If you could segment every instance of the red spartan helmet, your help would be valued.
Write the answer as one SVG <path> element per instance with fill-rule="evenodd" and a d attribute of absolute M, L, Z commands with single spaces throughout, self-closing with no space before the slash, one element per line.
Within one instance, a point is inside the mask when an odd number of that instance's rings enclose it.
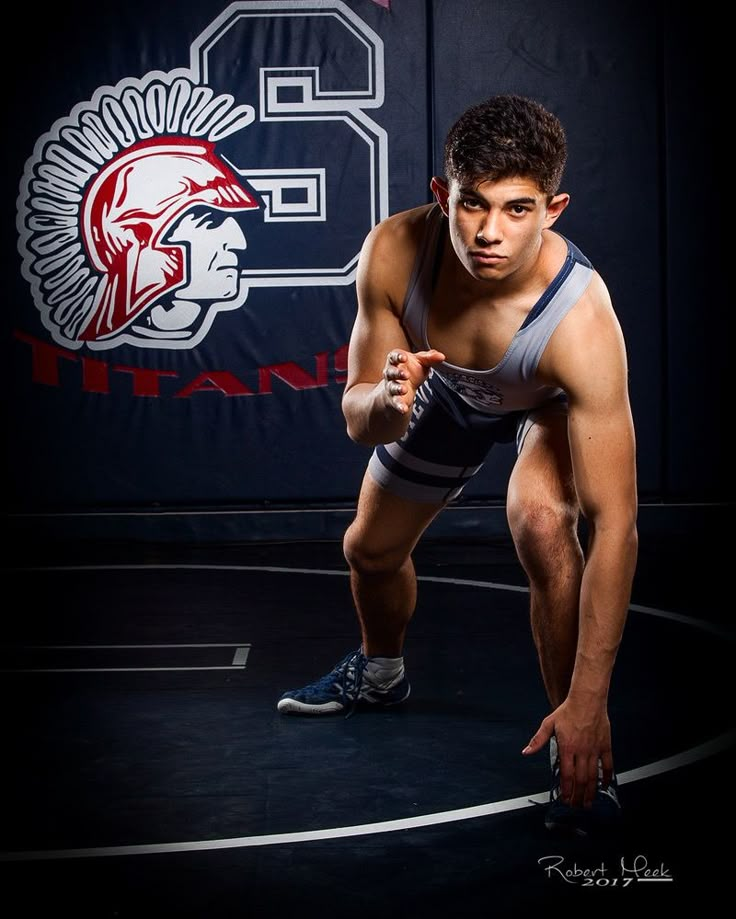
<path fill-rule="evenodd" d="M 215 155 L 213 143 L 177 137 L 158 138 L 135 144 L 113 159 L 96 177 L 85 194 L 82 209 L 82 233 L 88 256 L 95 269 L 104 275 L 92 312 L 79 337 L 83 342 L 104 339 L 120 332 L 165 292 L 177 288 L 184 280 L 184 252 L 180 246 L 161 244 L 166 232 L 184 211 L 197 204 L 207 204 L 217 209 L 241 211 L 260 207 L 258 203 L 242 185 L 229 167 Z"/>

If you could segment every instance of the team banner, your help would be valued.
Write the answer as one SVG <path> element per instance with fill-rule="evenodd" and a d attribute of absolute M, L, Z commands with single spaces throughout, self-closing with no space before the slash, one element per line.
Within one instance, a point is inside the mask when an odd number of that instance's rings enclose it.
<path fill-rule="evenodd" d="M 12 454 L 19 508 L 233 505 L 354 501 L 368 453 L 348 440 L 340 410 L 350 329 L 355 313 L 355 273 L 363 238 L 389 211 L 389 121 L 383 111 L 386 87 L 384 43 L 378 29 L 387 27 L 390 4 L 333 0 L 252 0 L 228 5 L 191 4 L 201 21 L 204 8 L 212 17 L 183 52 L 180 67 L 159 69 L 152 49 L 159 47 L 162 61 L 172 58 L 172 34 L 154 34 L 143 12 L 140 17 L 140 45 L 133 41 L 120 57 L 131 69 L 65 109 L 35 142 L 18 183 L 16 224 L 22 286 L 14 332 L 20 408 Z M 97 41 L 114 48 L 119 39 L 114 15 L 102 19 Z M 186 4 L 171 3 L 172 28 L 186 19 Z"/>
<path fill-rule="evenodd" d="M 547 4 L 529 0 L 523 22 L 503 6 L 487 24 L 482 4 L 386 0 L 167 0 L 155 5 L 139 0 L 108 8 L 82 0 L 40 15 L 20 10 L 33 39 L 33 93 L 16 73 L 11 93 L 12 143 L 6 143 L 4 259 L 12 389 L 8 417 L 12 509 L 18 513 L 117 513 L 153 510 L 348 506 L 354 504 L 371 450 L 349 441 L 340 407 L 356 305 L 355 276 L 362 242 L 372 227 L 391 213 L 430 201 L 430 176 L 441 169 L 442 137 L 466 106 L 510 85 L 557 108 L 576 142 L 568 179 L 604 213 L 618 185 L 599 169 L 604 138 L 595 106 L 572 104 L 585 83 L 554 83 L 559 30 Z M 596 219 L 580 205 L 563 229 L 598 263 L 600 254 L 620 260 L 636 245 L 617 229 Z M 500 451 L 466 490 L 463 501 L 502 501 L 513 451 Z M 618 32 L 603 29 L 590 43 L 602 61 L 619 59 Z M 645 340 L 656 338 L 656 311 L 636 310 Z M 617 272 L 612 280 L 645 293 L 653 280 Z M 656 207 L 641 207 L 652 228 L 638 237 L 656 246 Z M 565 40 L 560 67 L 578 67 L 574 43 Z M 650 149 L 643 129 L 624 143 Z M 469 41 L 484 22 L 488 43 Z M 652 261 L 635 256 L 640 275 Z M 581 137 L 599 145 L 588 155 Z M 624 315 L 628 301 L 614 292 Z M 620 80 L 610 92 L 628 92 Z"/>

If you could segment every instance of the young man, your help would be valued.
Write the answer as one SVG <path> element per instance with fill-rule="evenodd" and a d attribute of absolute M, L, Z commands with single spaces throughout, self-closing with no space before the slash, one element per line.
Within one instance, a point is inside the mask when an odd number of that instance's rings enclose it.
<path fill-rule="evenodd" d="M 558 119 L 533 100 L 510 95 L 494 97 L 466 111 L 449 132 L 445 146 L 445 177 L 430 181 L 436 202 L 391 216 L 372 230 L 364 244 L 357 277 L 358 313 L 350 341 L 348 378 L 342 406 L 352 440 L 374 447 L 359 497 L 356 519 L 346 533 L 344 546 L 363 645 L 318 682 L 283 695 L 277 706 L 282 713 L 321 714 L 350 710 L 357 704 L 379 707 L 402 702 L 410 693 L 402 656 L 406 630 L 416 603 L 416 583 L 411 554 L 426 527 L 479 469 L 493 443 L 517 440 L 518 456 L 508 486 L 507 517 L 518 555 L 530 583 L 532 629 L 551 709 L 522 753 L 536 753 L 549 743 L 553 775 L 546 825 L 587 832 L 593 823 L 619 814 L 606 700 L 625 621 L 637 555 L 635 446 L 623 336 L 605 285 L 584 254 L 552 228 L 570 201 L 559 189 L 566 158 L 566 139 Z M 590 536 L 585 554 L 577 537 L 579 511 L 585 516 Z"/>

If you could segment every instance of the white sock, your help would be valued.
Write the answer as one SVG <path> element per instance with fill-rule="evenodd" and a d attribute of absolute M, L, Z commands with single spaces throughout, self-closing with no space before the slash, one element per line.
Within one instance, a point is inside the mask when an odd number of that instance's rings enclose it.
<path fill-rule="evenodd" d="M 365 670 L 365 674 L 373 685 L 388 687 L 392 686 L 400 680 L 404 674 L 404 664 L 403 657 L 392 658 L 384 657 L 368 657 Z"/>

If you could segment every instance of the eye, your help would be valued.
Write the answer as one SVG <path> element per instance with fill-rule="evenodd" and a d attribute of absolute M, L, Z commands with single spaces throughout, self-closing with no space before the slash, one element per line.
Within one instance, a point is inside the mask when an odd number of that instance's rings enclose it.
<path fill-rule="evenodd" d="M 218 225 L 220 221 L 217 220 L 212 212 L 206 212 L 202 214 L 195 220 L 194 225 L 197 228 L 201 228 L 210 229 Z"/>
<path fill-rule="evenodd" d="M 474 198 L 460 198 L 460 205 L 466 209 L 475 210 L 480 209 L 482 206 L 478 200 Z"/>
<path fill-rule="evenodd" d="M 520 216 L 529 211 L 529 208 L 523 205 L 519 204 L 511 205 L 511 212 L 515 215 Z"/>

